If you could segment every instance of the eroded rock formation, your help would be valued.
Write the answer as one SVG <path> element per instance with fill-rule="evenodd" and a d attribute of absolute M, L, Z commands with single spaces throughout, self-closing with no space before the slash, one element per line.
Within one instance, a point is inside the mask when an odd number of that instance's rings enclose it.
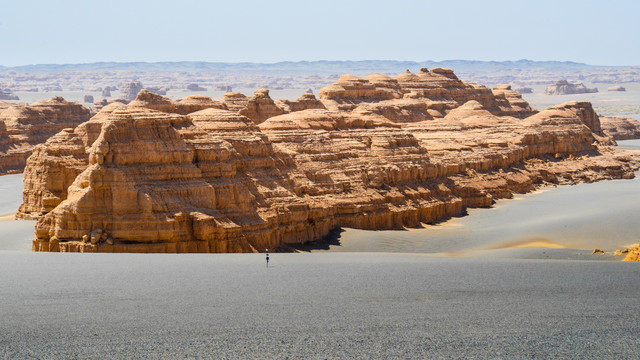
<path fill-rule="evenodd" d="M 471 100 L 478 101 L 488 110 L 497 115 L 505 115 L 521 117 L 529 116 L 535 112 L 521 96 L 507 85 L 497 87 L 494 92 L 481 85 L 465 82 L 458 79 L 451 69 L 436 68 L 430 71 L 423 69 L 417 74 L 408 71 L 393 78 L 380 74 L 374 74 L 361 79 L 351 75 L 344 75 L 335 83 L 322 89 L 320 93 L 320 99 L 325 105 L 327 109 L 344 110 L 352 110 L 362 103 L 373 104 L 383 103 L 392 104 L 399 99 L 413 99 L 426 104 L 429 118 L 440 118 L 445 116 L 447 112 Z"/>
<path fill-rule="evenodd" d="M 251 98 L 249 98 L 245 108 L 239 111 L 239 114 L 243 115 L 249 118 L 257 124 L 264 122 L 267 119 L 271 117 L 283 114 L 284 112 L 280 107 L 276 106 L 275 102 L 270 98 L 268 89 L 258 89 Z"/>
<path fill-rule="evenodd" d="M 244 94 L 237 92 L 228 92 L 224 94 L 222 101 L 229 110 L 234 112 L 238 112 L 246 108 L 249 100 Z"/>
<path fill-rule="evenodd" d="M 286 100 L 279 100 L 274 103 L 286 113 L 305 110 L 310 109 L 325 109 L 324 104 L 316 98 L 312 92 L 305 92 L 301 97 L 294 101 Z"/>
<path fill-rule="evenodd" d="M 598 88 L 587 88 L 584 84 L 580 83 L 570 83 L 566 80 L 560 80 L 555 83 L 557 84 L 547 86 L 545 90 L 545 94 L 550 95 L 563 95 L 572 94 L 593 93 L 598 92 Z"/>
<path fill-rule="evenodd" d="M 612 136 L 616 140 L 640 139 L 640 121 L 632 118 L 618 117 L 600 117 L 601 126 L 605 134 Z"/>
<path fill-rule="evenodd" d="M 625 92 L 626 90 L 627 89 L 620 85 L 615 85 L 617 86 L 613 86 L 606 89 L 609 91 L 618 92 Z"/>
<path fill-rule="evenodd" d="M 66 128 L 72 128 L 88 120 L 90 116 L 90 111 L 81 105 L 73 102 L 69 102 L 60 97 L 56 97 L 46 101 L 37 102 L 30 105 L 20 104 L 12 104 L 4 108 L 0 107 L 0 174 L 5 174 L 13 172 L 19 172 L 23 170 L 27 159 L 36 145 L 44 142 L 51 136 Z"/>
<path fill-rule="evenodd" d="M 211 108 L 184 115 L 151 94 L 143 94 L 129 105 L 113 105 L 80 126 L 59 133 L 35 151 L 25 172 L 25 196 L 21 211 L 24 215 L 39 218 L 33 248 L 38 251 L 160 252 L 248 252 L 320 239 L 338 225 L 367 229 L 389 229 L 420 225 L 463 213 L 466 206 L 489 206 L 494 199 L 512 196 L 514 192 L 527 192 L 544 183 L 570 183 L 632 177 L 639 164 L 637 153 L 621 154 L 604 145 L 611 141 L 601 130 L 599 119 L 589 103 L 571 102 L 552 107 L 535 114 L 506 86 L 491 89 L 459 81 L 451 71 L 443 69 L 424 70 L 419 74 L 406 73 L 394 78 L 378 74 L 362 79 L 344 77 L 322 94 L 327 109 L 306 109 L 267 118 L 259 124 L 237 112 Z M 243 98 L 231 95 L 222 100 L 229 107 L 228 99 Z"/>

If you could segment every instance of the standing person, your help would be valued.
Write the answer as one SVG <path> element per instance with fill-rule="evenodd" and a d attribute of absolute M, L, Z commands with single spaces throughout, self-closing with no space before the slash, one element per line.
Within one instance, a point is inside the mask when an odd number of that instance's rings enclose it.
<path fill-rule="evenodd" d="M 266 251 L 266 266 L 268 269 L 269 259 L 269 252 L 268 254 L 269 249 L 268 248 L 264 251 Z"/>

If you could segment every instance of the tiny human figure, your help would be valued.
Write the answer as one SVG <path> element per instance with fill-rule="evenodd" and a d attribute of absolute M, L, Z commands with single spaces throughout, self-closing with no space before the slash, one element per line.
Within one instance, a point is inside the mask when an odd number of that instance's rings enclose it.
<path fill-rule="evenodd" d="M 268 254 L 269 249 L 266 249 L 266 267 L 268 267 L 269 259 L 269 252 Z"/>

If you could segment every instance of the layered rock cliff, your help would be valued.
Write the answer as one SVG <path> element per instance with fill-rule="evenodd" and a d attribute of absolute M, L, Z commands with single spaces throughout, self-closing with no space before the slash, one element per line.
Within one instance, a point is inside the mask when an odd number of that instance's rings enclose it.
<path fill-rule="evenodd" d="M 160 252 L 252 252 L 320 239 L 337 226 L 371 229 L 389 229 L 420 225 L 463 213 L 466 207 L 490 206 L 494 199 L 512 196 L 514 192 L 527 192 L 544 183 L 570 183 L 632 177 L 639 164 L 637 157 L 603 146 L 611 141 L 601 132 L 599 118 L 588 103 L 565 103 L 534 114 L 506 86 L 492 90 L 459 81 L 450 70 L 436 69 L 392 78 L 377 74 L 362 80 L 347 76 L 321 93 L 326 109 L 307 109 L 270 117 L 258 124 L 235 111 L 211 108 L 185 115 L 161 106 L 164 100 L 146 95 L 126 106 L 114 106 L 73 130 L 62 131 L 36 150 L 25 173 L 25 196 L 21 211 L 23 215 L 39 218 L 33 248 L 38 251 Z"/>
<path fill-rule="evenodd" d="M 50 100 L 34 103 L 30 105 L 22 104 L 12 104 L 0 110 L 0 175 L 15 172 L 21 172 L 25 166 L 26 160 L 32 152 L 35 145 L 42 143 L 51 136 L 66 128 L 72 128 L 88 120 L 90 116 L 90 111 L 81 105 L 73 102 L 69 102 L 59 97 Z"/>

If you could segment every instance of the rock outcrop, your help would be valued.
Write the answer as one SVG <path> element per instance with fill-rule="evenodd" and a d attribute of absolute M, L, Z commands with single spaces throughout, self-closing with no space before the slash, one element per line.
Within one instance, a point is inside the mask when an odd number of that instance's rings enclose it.
<path fill-rule="evenodd" d="M 640 121 L 632 118 L 618 117 L 600 117 L 601 126 L 605 134 L 612 136 L 615 140 L 619 140 L 640 139 Z"/>
<path fill-rule="evenodd" d="M 31 154 L 35 146 L 45 142 L 48 138 L 66 128 L 72 128 L 88 120 L 90 116 L 90 110 L 75 102 L 69 102 L 60 97 L 55 97 L 50 100 L 34 103 L 30 105 L 22 104 L 14 104 L 0 110 L 0 158 L 0 175 L 15 172 L 20 172 L 24 169 L 27 159 Z"/>
<path fill-rule="evenodd" d="M 294 112 L 299 111 L 311 109 L 325 109 L 324 104 L 319 100 L 318 100 L 312 92 L 305 92 L 301 97 L 294 101 L 286 100 L 278 100 L 275 102 L 276 106 L 282 109 L 286 113 Z"/>
<path fill-rule="evenodd" d="M 226 105 L 229 111 L 238 112 L 246 108 L 248 103 L 249 98 L 247 98 L 244 94 L 237 92 L 228 92 L 224 94 L 224 95 L 221 101 Z"/>
<path fill-rule="evenodd" d="M 270 98 L 268 89 L 258 89 L 251 98 L 249 98 L 245 106 L 246 107 L 237 112 L 247 117 L 257 124 L 264 122 L 267 119 L 284 113 L 283 109 L 277 106 L 274 101 Z"/>
<path fill-rule="evenodd" d="M 528 87 L 524 86 L 520 86 L 514 89 L 514 90 L 521 94 L 529 94 L 533 93 L 533 88 Z"/>
<path fill-rule="evenodd" d="M 209 97 L 202 95 L 190 95 L 176 102 L 176 106 L 178 114 L 187 114 L 202 110 L 209 108 L 213 108 L 217 109 L 226 110 L 228 109 L 226 105 L 221 101 L 212 99 Z"/>
<path fill-rule="evenodd" d="M 106 106 L 113 103 L 117 103 L 128 104 L 130 101 L 120 98 L 113 99 L 107 100 L 106 98 L 102 98 L 94 103 L 93 110 L 94 114 L 99 112 Z"/>
<path fill-rule="evenodd" d="M 327 109 L 338 110 L 352 110 L 362 103 L 373 104 L 385 102 L 390 105 L 392 100 L 405 99 L 412 99 L 425 103 L 427 107 L 429 117 L 436 118 L 444 117 L 449 111 L 471 100 L 478 101 L 488 110 L 497 115 L 505 115 L 523 118 L 536 112 L 521 98 L 520 94 L 510 89 L 509 85 L 496 88 L 495 94 L 486 87 L 473 83 L 469 83 L 459 80 L 451 69 L 436 68 L 429 71 L 423 68 L 417 75 L 408 71 L 393 78 L 380 74 L 373 74 L 361 79 L 351 75 L 344 75 L 335 83 L 322 89 L 319 96 Z"/>
<path fill-rule="evenodd" d="M 626 90 L 627 89 L 620 85 L 616 85 L 618 86 L 614 86 L 607 88 L 607 91 L 618 92 L 625 92 Z"/>
<path fill-rule="evenodd" d="M 557 84 L 547 86 L 545 90 L 545 94 L 550 95 L 560 95 L 575 94 L 590 93 L 594 93 L 598 92 L 598 88 L 587 88 L 584 84 L 580 83 L 570 83 L 566 80 L 560 80 L 555 83 Z"/>
<path fill-rule="evenodd" d="M 126 100 L 129 101 L 135 100 L 137 95 L 143 88 L 143 84 L 139 81 L 131 81 L 123 83 L 120 87 L 121 97 Z"/>
<path fill-rule="evenodd" d="M 207 89 L 197 84 L 189 84 L 185 86 L 185 90 L 192 91 L 207 91 Z"/>
<path fill-rule="evenodd" d="M 510 105 L 510 88 L 500 87 L 493 91 L 476 85 L 462 83 L 448 70 L 438 69 L 393 78 L 376 75 L 362 81 L 347 76 L 340 81 L 348 83 L 347 89 L 334 86 L 327 92 L 332 109 L 307 109 L 269 117 L 259 124 L 235 111 L 209 108 L 184 115 L 177 110 L 177 102 L 143 91 L 130 105 L 110 104 L 90 120 L 73 129 L 64 130 L 36 148 L 25 171 L 25 192 L 19 216 L 38 218 L 34 251 L 144 252 L 249 252 L 320 239 L 338 225 L 367 229 L 389 229 L 420 225 L 463 213 L 466 207 L 490 206 L 495 199 L 509 197 L 515 192 L 527 192 L 544 183 L 558 184 L 631 177 L 640 164 L 637 155 L 618 156 L 614 149 L 602 146 L 610 141 L 602 132 L 599 120 L 589 103 L 571 102 L 555 106 L 522 119 L 513 115 L 528 113 L 524 104 Z M 222 99 L 228 108 L 230 99 L 243 99 L 234 95 Z M 439 117 L 429 112 L 437 102 Z M 257 105 L 253 114 L 265 113 Z M 253 100 L 253 104 L 273 103 Z M 264 99 L 263 92 L 254 97 Z"/>
<path fill-rule="evenodd" d="M 640 243 L 633 248 L 628 250 L 627 254 L 623 260 L 624 261 L 632 261 L 636 262 L 640 261 Z"/>
<path fill-rule="evenodd" d="M 108 103 L 91 120 L 66 128 L 36 147 L 25 168 L 24 200 L 17 217 L 38 219 L 33 247 L 35 251 L 130 252 L 252 252 L 320 239 L 338 226 L 372 229 L 389 229 L 420 225 L 463 213 L 466 207 L 487 207 L 497 198 L 511 197 L 514 192 L 527 192 L 544 183 L 558 184 L 632 177 L 640 162 L 634 153 L 620 155 L 606 145 L 614 142 L 606 134 L 589 102 L 567 102 L 536 113 L 508 84 L 492 89 L 460 81 L 450 69 L 423 69 L 417 74 L 407 72 L 394 78 L 379 73 L 363 78 L 344 76 L 321 92 L 322 107 L 314 97 L 305 95 L 296 102 L 274 102 L 262 88 L 250 100 L 241 94 L 228 94 L 219 102 L 200 95 L 175 101 L 142 89 L 130 104 Z M 0 146 L 11 139 L 11 127 L 0 125 Z"/>

